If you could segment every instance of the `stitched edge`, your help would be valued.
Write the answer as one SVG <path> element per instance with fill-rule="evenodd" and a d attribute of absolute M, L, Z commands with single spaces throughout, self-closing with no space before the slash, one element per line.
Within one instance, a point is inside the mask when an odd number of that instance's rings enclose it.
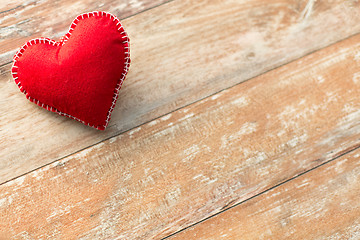
<path fill-rule="evenodd" d="M 58 42 L 49 38 L 42 37 L 33 39 L 25 43 L 16 53 L 13 58 L 13 64 L 11 69 L 11 73 L 15 82 L 19 88 L 21 92 L 25 94 L 27 99 L 41 107 L 58 114 L 62 116 L 65 116 L 83 123 L 84 124 L 97 129 L 101 130 L 105 130 L 111 118 L 111 114 L 114 109 L 122 84 L 125 79 L 130 67 L 130 55 L 129 38 L 118 18 L 113 14 L 102 11 L 94 11 L 92 12 L 84 13 L 77 16 L 73 21 L 70 26 L 68 31 Z M 122 73 L 122 77 L 118 80 L 117 84 L 114 90 L 114 92 L 112 104 L 108 111 L 107 117 L 104 125 L 95 126 L 71 115 L 64 113 L 53 107 L 46 104 L 42 103 L 38 100 L 29 96 L 29 95 L 23 87 L 18 77 L 17 71 L 18 67 L 16 64 L 18 59 L 22 56 L 27 47 L 36 44 L 49 44 L 55 46 L 62 46 L 68 41 L 78 22 L 84 19 L 89 18 L 94 16 L 103 17 L 108 17 L 112 19 L 118 31 L 122 37 L 125 51 L 124 64 L 124 68 Z"/>

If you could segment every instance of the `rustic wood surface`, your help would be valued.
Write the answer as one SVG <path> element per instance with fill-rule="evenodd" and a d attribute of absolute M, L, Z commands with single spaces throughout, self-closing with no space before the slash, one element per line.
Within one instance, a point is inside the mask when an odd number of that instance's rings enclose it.
<path fill-rule="evenodd" d="M 206 239 L 210 240 L 231 239 L 251 239 L 360 239 L 360 203 L 359 199 L 360 193 L 360 152 L 359 147 L 357 150 L 321 167 L 258 196 L 193 227 L 175 235 L 171 239 Z"/>
<path fill-rule="evenodd" d="M 27 41 L 33 38 L 44 37 L 49 37 L 58 39 L 66 33 L 72 20 L 78 15 L 85 12 L 89 12 L 97 10 L 106 11 L 110 11 L 121 19 L 131 16 L 150 8 L 155 7 L 168 1 L 164 0 L 134 0 L 130 1 L 124 0 L 118 0 L 88 1 L 84 0 L 80 1 L 66 0 L 59 1 L 47 0 L 31 0 L 27 1 L 19 0 L 1 0 L 0 7 L 0 44 L 1 48 L 0 55 L 0 66 L 10 62 L 17 49 Z"/>
<path fill-rule="evenodd" d="M 104 133 L 83 126 L 79 123 L 73 122 L 42 110 L 27 101 L 14 84 L 10 72 L 11 66 L 10 62 L 17 48 L 21 46 L 26 41 L 36 37 L 45 36 L 59 38 L 67 31 L 72 20 L 80 13 L 89 11 L 98 10 L 110 11 L 121 18 L 127 17 L 166 2 L 165 0 L 111 1 L 103 1 L 99 3 L 95 1 L 66 1 L 56 2 L 47 0 L 43 1 L 34 0 L 24 3 L 20 1 L 2 1 L 0 5 L 0 120 L 1 137 L 0 142 L 0 183 L 1 183 L 58 159 L 104 139 L 111 134 L 111 130 Z M 49 116 L 52 121 L 46 121 Z M 27 32 L 23 36 L 25 28 Z M 23 106 L 18 108 L 15 106 Z"/>
<path fill-rule="evenodd" d="M 36 238 L 61 238 L 66 239 L 76 236 L 86 239 L 99 239 L 117 237 L 125 239 L 160 239 L 247 199 L 315 167 L 360 146 L 360 92 L 359 69 L 360 35 L 352 37 L 243 83 L 202 100 L 68 157 L 13 180 L 0 186 L 0 221 L 8 236 Z"/>
<path fill-rule="evenodd" d="M 101 4 L 94 1 L 48 1 L 30 0 L 26 2 L 5 0 L 0 6 L 0 239 L 158 239 L 169 236 L 181 239 L 236 239 L 240 237 L 272 239 L 287 238 L 302 239 L 306 236 L 331 239 L 360 238 L 359 197 L 360 95 L 360 2 L 355 0 L 307 1 L 284 0 L 170 1 L 106 1 Z M 97 9 L 113 12 L 120 17 L 131 38 L 132 65 L 108 129 L 102 132 L 41 109 L 24 98 L 9 75 L 12 53 L 26 40 L 45 35 L 56 38 L 65 33 L 69 23 L 79 13 Z M 244 218 L 247 225 L 240 225 Z"/>
<path fill-rule="evenodd" d="M 89 128 L 77 122 L 46 111 L 31 103 L 20 94 L 9 73 L 10 63 L 0 67 L 0 113 L 1 144 L 0 157 L 0 182 L 4 182 L 109 138 L 220 91 L 345 38 L 360 32 L 359 1 L 317 1 L 309 11 L 307 1 L 229 1 L 177 1 L 170 2 L 125 19 L 123 23 L 131 38 L 131 49 L 132 63 L 129 74 L 120 93 L 120 97 L 109 127 L 106 132 L 100 132 Z M 92 0 L 90 4 L 68 1 L 54 4 L 50 1 L 30 2 L 24 6 L 11 2 L 2 9 L 2 19 L 1 58 L 5 62 L 9 62 L 12 54 L 21 42 L 31 38 L 46 35 L 57 38 L 57 33 L 62 33 L 78 12 L 94 9 L 99 5 Z M 112 10 L 123 17 L 136 12 L 137 1 L 127 4 L 108 1 L 100 10 Z M 23 36 L 21 30 L 26 27 L 29 32 Z M 143 6 L 150 6 L 149 1 L 144 1 Z"/>

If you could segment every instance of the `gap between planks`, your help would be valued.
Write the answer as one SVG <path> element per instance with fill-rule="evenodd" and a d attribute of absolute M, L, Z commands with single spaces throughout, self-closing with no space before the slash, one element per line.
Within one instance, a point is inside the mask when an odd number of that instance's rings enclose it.
<path fill-rule="evenodd" d="M 191 225 L 165 237 L 161 239 L 163 240 L 168 239 L 173 237 L 177 237 L 177 235 L 183 232 L 193 228 L 200 224 L 204 223 L 209 220 L 215 217 L 220 215 L 225 212 L 235 208 L 245 203 L 255 199 L 260 196 L 271 191 L 275 190 L 275 189 L 303 176 L 317 169 L 324 167 L 324 166 L 344 157 L 360 149 L 360 144 L 357 145 L 350 148 L 352 149 L 347 150 L 333 158 L 314 167 L 296 175 L 295 176 L 285 180 L 282 182 L 271 187 L 240 202 L 229 207 L 224 206 L 224 209 L 215 214 L 203 219 L 202 220 Z"/>
<path fill-rule="evenodd" d="M 118 132 L 90 145 L 57 159 L 38 167 L 31 170 L 13 178 L 0 183 L 0 186 L 11 181 L 35 171 L 59 161 L 60 161 L 73 155 L 100 144 L 120 135 L 128 133 L 144 125 L 148 124 L 153 121 L 155 121 L 175 112 L 185 108 L 191 105 L 209 98 L 228 90 L 236 86 L 247 82 L 254 78 L 258 77 L 274 70 L 278 68 L 284 67 L 286 65 L 299 60 L 302 58 L 315 53 L 336 44 L 354 37 L 357 35 L 360 35 L 359 32 L 353 35 L 338 41 L 330 45 L 311 52 L 302 57 L 300 57 L 289 62 L 268 70 L 254 77 L 249 79 L 245 79 L 244 81 L 228 87 L 213 93 L 213 94 L 209 95 L 197 100 L 198 101 L 191 102 L 185 105 L 175 109 L 169 112 L 159 116 L 153 119 L 151 119 L 145 122 L 135 126 L 127 130 L 120 132 Z M 175 0 L 170 0 L 173 1 Z"/>
<path fill-rule="evenodd" d="M 21 11 L 27 10 L 28 18 L 21 16 L 16 17 L 22 19 L 21 22 L 27 22 L 28 19 L 30 25 L 28 30 L 31 38 L 28 36 L 20 38 L 21 42 L 17 41 L 19 37 L 15 38 L 11 44 L 15 49 L 7 49 L 7 52 L 0 52 L 0 67 L 13 63 L 10 60 L 19 48 L 28 40 L 39 37 L 48 37 L 54 39 L 59 38 L 64 35 L 68 30 L 69 26 L 65 26 L 66 22 L 71 23 L 72 19 L 68 19 L 69 15 L 57 16 L 58 20 L 57 25 L 61 25 L 61 28 L 57 29 L 56 31 L 49 34 L 46 29 L 42 31 L 35 30 L 35 27 L 31 25 L 31 21 L 39 21 L 39 12 L 32 14 L 31 11 L 32 7 L 27 3 L 26 5 L 22 4 L 7 10 L 0 12 L 0 14 L 3 14 L 0 19 L 0 23 L 9 18 L 14 18 L 19 13 L 10 13 L 19 8 L 23 8 Z M 98 10 L 110 12 L 116 15 L 122 21 L 155 8 L 174 1 L 175 0 L 155 0 L 157 1 L 140 0 L 136 3 L 140 3 L 137 9 L 132 6 L 128 6 L 119 10 L 113 5 L 111 9 L 106 5 L 111 5 L 112 0 L 104 1 L 99 5 L 101 7 L 94 7 L 84 6 L 71 12 L 78 12 L 77 16 L 82 13 Z M 64 9 L 68 7 L 66 1 L 60 3 L 61 6 L 53 5 L 47 9 L 53 8 L 56 9 Z M 30 5 L 35 4 L 35 9 L 45 9 L 47 3 L 46 1 L 37 6 L 37 1 L 30 3 Z M 126 1 L 118 1 L 117 5 L 126 4 Z M 2 41 L 6 41 L 7 37 L 0 38 L 0 46 Z M 8 26 L 6 25 L 2 27 L 3 29 L 14 26 L 14 24 Z M 45 18 L 53 17 L 49 13 Z M 117 9 L 115 13 L 112 9 Z M 48 28 L 52 29 L 51 24 Z M 8 16 L 4 13 L 8 13 Z M 62 18 L 65 21 L 61 21 Z M 1 30 L 0 35 L 1 37 Z"/>
<path fill-rule="evenodd" d="M 356 239 L 360 239 L 360 203 L 358 199 L 360 192 L 360 151 L 358 149 L 334 161 L 259 196 L 193 227 L 174 235 L 171 239 L 238 239 L 240 235 L 242 239 L 309 239 Z"/>
<path fill-rule="evenodd" d="M 4 150 L 0 152 L 0 183 L 68 155 L 111 136 L 165 114 L 207 96 L 287 62 L 359 31 L 358 18 L 355 2 L 345 4 L 341 1 L 325 2 L 318 2 L 311 16 L 303 21 L 299 21 L 304 4 L 291 1 L 252 1 L 235 2 L 231 1 L 216 2 L 203 0 L 195 3 L 188 1 L 175 1 L 127 19 L 124 23 L 132 41 L 132 66 L 122 89 L 116 109 L 113 113 L 109 128 L 103 133 L 96 132 L 82 126 L 74 121 L 55 116 L 33 106 L 20 96 L 14 84 L 5 82 L 6 74 L 0 80 L 6 83 L 0 86 L 1 95 L 5 96 L 0 111 L 6 113 L 0 125 L 4 125 L 5 133 Z M 320 31 L 319 26 L 327 28 L 328 32 Z M 222 35 L 217 35 L 218 29 L 222 29 Z M 20 110 L 13 105 L 22 106 Z M 41 130 L 51 128 L 50 132 Z M 219 51 L 218 46 L 225 46 Z M 178 57 L 175 62 L 173 55 Z M 49 139 L 45 142 L 40 140 Z"/>
<path fill-rule="evenodd" d="M 124 238 L 160 238 L 168 235 L 252 196 L 335 157 L 359 144 L 360 90 L 357 76 L 360 47 L 358 35 L 279 68 L 166 116 L 86 150 L 1 186 L 0 191 L 1 203 L 8 204 L 10 197 L 13 204 L 4 206 L 0 215 L 8 220 L 3 222 L 15 233 L 25 231 L 34 236 L 38 236 L 61 229 L 61 234 L 78 234 L 86 237 L 103 234 L 108 237 L 120 232 Z M 31 228 L 35 223 L 30 220 L 35 217 L 45 228 Z M 10 225 L 19 220 L 27 224 Z M 34 202 L 27 201 L 28 197 Z"/>

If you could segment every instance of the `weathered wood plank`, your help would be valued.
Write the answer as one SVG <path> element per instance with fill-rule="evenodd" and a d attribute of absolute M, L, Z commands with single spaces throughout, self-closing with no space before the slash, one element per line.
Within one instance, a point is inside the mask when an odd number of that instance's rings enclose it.
<path fill-rule="evenodd" d="M 218 240 L 223 239 L 335 239 L 360 239 L 360 203 L 359 199 L 360 193 L 360 150 L 358 149 L 353 152 L 320 167 L 254 198 L 173 236 L 168 239 L 205 239 L 209 240 L 214 239 Z"/>
<path fill-rule="evenodd" d="M 15 53 L 16 49 L 24 44 L 28 40 L 39 37 L 44 37 L 59 38 L 66 33 L 72 20 L 79 14 L 96 10 L 108 11 L 116 15 L 121 19 L 159 5 L 169 0 L 137 0 L 133 1 L 121 0 L 88 1 L 84 0 L 77 1 L 69 0 L 56 1 L 48 0 L 33 0 L 25 1 L 17 0 L 13 1 L 7 0 L 2 0 L 0 4 L 0 65 L 11 61 L 12 57 Z"/>
<path fill-rule="evenodd" d="M 123 21 L 131 39 L 132 47 L 132 65 L 108 129 L 105 133 L 96 131 L 76 122 L 46 111 L 29 102 L 19 92 L 7 70 L 9 66 L 3 67 L 0 79 L 0 127 L 1 131 L 0 170 L 0 183 L 94 144 L 106 138 L 132 128 L 240 82 L 360 31 L 359 1 L 317 1 L 309 14 L 304 14 L 306 1 L 279 0 L 267 1 L 262 0 L 250 1 L 215 1 L 203 0 L 201 1 L 175 1 Z M 53 29 L 50 35 L 58 30 L 51 21 L 44 21 L 43 34 L 47 33 L 46 26 Z M 74 9 L 81 10 L 84 4 L 80 4 L 78 8 L 72 5 L 64 5 L 65 12 Z M 113 9 L 110 1 L 106 9 Z M 60 17 L 61 22 L 66 17 L 67 13 Z M 88 6 L 97 7 L 94 2 Z M 51 11 L 59 11 L 56 6 Z"/>
<path fill-rule="evenodd" d="M 121 237 L 125 239 L 147 239 L 164 237 L 244 200 L 360 145 L 360 92 L 359 69 L 360 34 L 313 54 L 169 114 L 71 156 L 30 173 L 0 186 L 0 223 L 10 236 L 28 235 L 31 239 L 49 236 L 67 239 L 77 235 L 86 239 Z"/>

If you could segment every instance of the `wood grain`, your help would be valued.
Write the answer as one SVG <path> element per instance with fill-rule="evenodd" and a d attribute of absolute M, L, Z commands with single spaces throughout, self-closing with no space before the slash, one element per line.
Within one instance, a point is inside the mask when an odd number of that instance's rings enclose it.
<path fill-rule="evenodd" d="M 312 171 L 256 197 L 184 231 L 174 235 L 171 239 L 198 239 L 217 240 L 224 239 L 228 240 L 235 239 L 360 239 L 360 203 L 359 199 L 360 193 L 360 149 L 357 150 L 317 169 Z"/>
<path fill-rule="evenodd" d="M 9 73 L 10 65 L 6 65 L 0 68 L 0 127 L 1 131 L 0 170 L 0 183 L 42 166 L 130 129 L 250 78 L 356 33 L 360 31 L 359 1 L 317 1 L 310 14 L 304 14 L 306 1 L 277 0 L 269 1 L 258 0 L 254 1 L 217 1 L 203 0 L 201 1 L 174 1 L 122 21 L 131 38 L 132 66 L 123 87 L 109 127 L 106 132 L 95 131 L 76 122 L 41 109 L 24 98 L 13 82 Z M 41 33 L 51 35 L 62 30 L 57 27 L 59 22 L 69 22 L 58 25 L 63 29 L 71 20 L 69 9 L 83 10 L 85 5 L 81 2 L 65 1 L 63 8 L 50 7 L 50 1 L 43 1 L 47 10 L 39 10 L 40 15 L 36 15 L 37 5 L 28 5 L 34 7 L 23 12 L 18 11 L 18 18 L 35 14 L 29 24 L 28 29 L 36 29 L 37 25 L 42 26 Z M 14 37 L 1 45 L 1 54 L 18 46 L 17 40 L 21 31 L 15 30 Z M 113 10 L 119 15 L 122 10 L 110 7 L 115 3 L 108 1 L 103 10 Z M 62 17 L 49 20 L 47 16 L 55 12 Z M 38 34 L 32 32 L 29 37 L 23 35 L 23 41 Z M 17 24 L 14 17 L 4 22 Z M 96 7 L 97 3 L 92 2 L 89 6 Z M 16 6 L 10 4 L 8 8 Z"/>
<path fill-rule="evenodd" d="M 360 145 L 360 93 L 359 68 L 360 34 L 284 66 L 195 103 L 68 157 L 32 172 L 0 186 L 0 215 L 1 231 L 6 230 L 10 236 L 27 236 L 31 238 L 47 237 L 68 239 L 77 236 L 87 239 L 104 239 L 117 237 L 127 239 L 156 239 L 164 237 L 247 199 L 269 188 L 355 148 Z"/>
<path fill-rule="evenodd" d="M 28 40 L 35 38 L 42 37 L 59 38 L 66 33 L 72 20 L 79 14 L 96 10 L 108 11 L 116 15 L 120 20 L 130 16 L 161 4 L 167 2 L 166 0 L 134 0 L 130 1 L 124 0 L 116 0 L 92 1 L 82 0 L 78 1 L 68 0 L 57 1 L 47 0 L 31 0 L 27 1 L 15 0 L 2 0 L 0 4 L 0 65 L 10 62 L 17 49 L 21 46 Z"/>

